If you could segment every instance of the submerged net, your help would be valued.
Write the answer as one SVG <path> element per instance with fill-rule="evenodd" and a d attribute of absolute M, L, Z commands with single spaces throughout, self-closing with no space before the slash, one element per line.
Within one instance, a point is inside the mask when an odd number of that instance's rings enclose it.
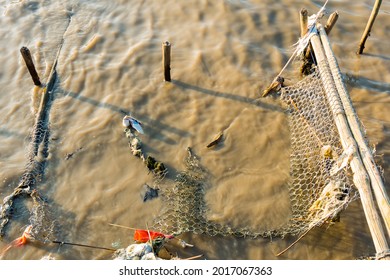
<path fill-rule="evenodd" d="M 27 217 L 21 217 L 23 223 L 27 223 L 32 225 L 31 235 L 37 240 L 44 242 L 49 242 L 53 236 L 55 225 L 55 219 L 45 198 L 38 192 L 37 188 L 42 182 L 45 171 L 45 167 L 47 164 L 50 131 L 48 122 L 39 121 L 31 130 L 31 142 L 27 152 L 27 162 L 25 168 L 18 185 L 11 194 L 3 199 L 3 203 L 0 207 L 0 236 L 4 235 L 6 226 L 10 220 L 16 204 L 20 207 L 22 205 L 28 209 Z M 22 198 L 29 198 L 29 201 L 22 200 Z M 15 203 L 20 199 L 20 203 Z"/>
<path fill-rule="evenodd" d="M 290 178 L 288 184 L 292 214 L 289 220 L 280 228 L 263 229 L 260 224 L 258 229 L 248 228 L 234 228 L 206 219 L 210 210 L 205 201 L 205 195 L 207 187 L 206 172 L 200 165 L 198 158 L 190 151 L 186 163 L 186 170 L 179 174 L 173 186 L 161 188 L 165 208 L 156 220 L 155 228 L 161 231 L 176 234 L 187 232 L 202 233 L 210 235 L 232 235 L 244 237 L 282 237 L 287 234 L 295 235 L 302 234 L 315 226 L 319 226 L 327 222 L 333 222 L 337 220 L 340 213 L 357 195 L 348 173 L 348 161 L 350 157 L 347 151 L 343 151 L 338 133 L 325 94 L 318 70 L 314 69 L 312 74 L 308 76 L 293 86 L 283 88 L 281 98 L 287 112 L 291 141 L 290 168 Z"/>
<path fill-rule="evenodd" d="M 38 112 L 34 112 L 34 116 L 36 120 L 30 131 L 30 141 L 26 153 L 27 160 L 23 173 L 17 186 L 10 195 L 6 196 L 0 206 L 0 237 L 4 236 L 6 227 L 12 216 L 15 207 L 24 206 L 29 210 L 28 217 L 22 217 L 23 223 L 27 223 L 31 225 L 32 229 L 31 233 L 35 239 L 46 242 L 53 236 L 55 220 L 50 212 L 49 207 L 42 195 L 38 190 L 38 186 L 43 182 L 49 154 L 49 150 L 50 128 L 49 117 L 51 102 L 51 98 L 48 94 L 53 94 L 53 90 L 47 90 L 47 96 L 43 107 Z M 20 199 L 20 203 L 16 203 Z M 28 201 L 23 198 L 28 198 Z"/>

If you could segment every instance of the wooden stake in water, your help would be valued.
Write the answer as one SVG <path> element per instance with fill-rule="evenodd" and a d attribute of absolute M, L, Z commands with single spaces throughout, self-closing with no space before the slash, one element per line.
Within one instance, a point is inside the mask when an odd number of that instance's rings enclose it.
<path fill-rule="evenodd" d="M 307 32 L 308 28 L 308 13 L 307 9 L 303 8 L 300 12 L 300 20 L 301 34 L 301 38 L 304 37 Z"/>
<path fill-rule="evenodd" d="M 339 17 L 339 13 L 336 11 L 329 16 L 329 17 L 325 26 L 325 28 L 326 34 L 330 35 L 329 34 L 333 28 L 337 21 Z M 306 52 L 305 56 L 308 60 L 310 58 L 312 50 L 311 46 L 309 45 Z"/>
<path fill-rule="evenodd" d="M 163 64 L 164 80 L 170 82 L 171 80 L 171 76 L 170 72 L 171 68 L 170 66 L 171 60 L 171 44 L 167 41 L 162 44 L 163 62 Z"/>
<path fill-rule="evenodd" d="M 28 48 L 26 47 L 22 47 L 20 50 L 29 72 L 32 78 L 34 83 L 36 86 L 40 86 L 42 85 L 40 81 L 39 77 L 36 70 L 32 59 L 31 54 Z"/>
<path fill-rule="evenodd" d="M 324 28 L 326 32 L 326 34 L 329 34 L 333 28 L 338 19 L 339 15 L 340 14 L 336 11 L 334 12 L 330 15 Z"/>
<path fill-rule="evenodd" d="M 368 21 L 366 27 L 364 31 L 358 47 L 357 54 L 362 54 L 365 47 L 365 43 L 369 35 L 370 35 L 371 29 L 378 13 L 382 2 L 382 0 L 376 0 Z"/>

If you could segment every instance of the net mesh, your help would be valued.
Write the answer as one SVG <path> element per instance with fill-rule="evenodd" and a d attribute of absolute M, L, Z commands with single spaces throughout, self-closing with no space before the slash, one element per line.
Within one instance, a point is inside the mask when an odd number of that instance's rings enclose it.
<path fill-rule="evenodd" d="M 258 238 L 282 237 L 287 234 L 296 235 L 302 234 L 313 227 L 336 221 L 339 214 L 357 195 L 351 179 L 348 162 L 350 154 L 342 148 L 340 140 L 325 93 L 318 69 L 314 68 L 313 73 L 294 85 L 282 89 L 281 100 L 287 115 L 290 132 L 291 153 L 290 158 L 290 178 L 287 186 L 289 191 L 291 210 L 291 216 L 282 227 L 265 229 L 260 225 L 256 228 L 243 227 L 235 228 L 227 224 L 222 224 L 208 219 L 210 211 L 205 198 L 206 191 L 212 187 L 208 182 L 207 170 L 202 167 L 198 158 L 189 147 L 185 170 L 178 174 L 173 184 L 167 184 L 165 180 L 166 170 L 164 164 L 143 153 L 141 142 L 133 132 L 126 128 L 125 133 L 134 156 L 140 157 L 147 167 L 155 175 L 155 184 L 160 190 L 164 207 L 154 222 L 152 229 L 176 235 L 188 232 L 213 236 L 218 235 Z M 36 187 L 44 173 L 48 151 L 50 129 L 47 116 L 32 129 L 31 144 L 28 151 L 26 168 L 18 186 L 11 195 L 5 198 L 0 208 L 0 235 L 4 234 L 4 227 L 9 220 L 14 199 L 24 194 L 34 198 L 29 223 L 33 225 L 35 237 L 45 242 L 52 238 L 55 226 L 46 202 L 36 191 Z"/>
<path fill-rule="evenodd" d="M 26 153 L 26 164 L 18 185 L 11 194 L 4 198 L 1 206 L 0 204 L 0 237 L 4 235 L 6 227 L 12 216 L 13 209 L 17 200 L 23 197 L 32 199 L 32 203 L 28 204 L 27 201 L 21 200 L 21 204 L 25 204 L 29 211 L 28 217 L 23 217 L 23 222 L 32 225 L 32 234 L 34 238 L 43 242 L 49 242 L 53 237 L 55 220 L 50 212 L 49 206 L 42 195 L 37 191 L 37 186 L 41 184 L 44 179 L 45 170 L 49 153 L 50 125 L 48 119 L 48 114 L 50 107 L 50 101 L 42 111 L 40 116 L 31 129 L 29 143 Z M 35 112 L 36 118 L 40 112 Z"/>
<path fill-rule="evenodd" d="M 287 109 L 291 139 L 290 174 L 289 192 L 292 210 L 292 221 L 289 227 L 289 232 L 297 234 L 312 227 L 321 225 L 325 222 L 335 220 L 339 214 L 357 194 L 354 190 L 348 170 L 343 162 L 347 163 L 349 155 L 343 151 L 337 129 L 333 119 L 331 110 L 326 99 L 324 88 L 317 69 L 312 74 L 295 85 L 283 89 L 281 97 Z"/>
<path fill-rule="evenodd" d="M 294 85 L 282 89 L 281 99 L 287 113 L 291 140 L 290 169 L 290 177 L 288 185 L 292 214 L 289 220 L 281 228 L 265 229 L 244 228 L 234 228 L 207 219 L 208 208 L 205 199 L 205 195 L 207 187 L 206 171 L 200 166 L 199 159 L 189 150 L 186 162 L 186 169 L 177 176 L 174 184 L 161 189 L 165 208 L 156 220 L 155 228 L 161 231 L 176 234 L 187 232 L 202 233 L 210 235 L 232 235 L 244 237 L 282 237 L 287 234 L 296 235 L 300 234 L 315 226 L 319 226 L 325 223 L 336 221 L 340 212 L 357 196 L 349 175 L 348 164 L 349 155 L 342 148 L 339 136 L 325 94 L 318 70 L 314 68 L 313 73 Z"/>

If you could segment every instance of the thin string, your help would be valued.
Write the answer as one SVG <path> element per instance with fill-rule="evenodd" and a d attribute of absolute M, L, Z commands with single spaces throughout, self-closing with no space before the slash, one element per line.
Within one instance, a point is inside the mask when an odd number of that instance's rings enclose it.
<path fill-rule="evenodd" d="M 321 15 L 325 8 L 329 0 L 326 0 L 326 1 L 318 13 L 315 14 L 314 20 L 310 20 L 310 23 L 308 29 L 309 30 L 304 37 L 300 38 L 297 43 L 293 44 L 296 46 L 295 50 L 285 65 L 273 81 L 274 82 L 278 79 L 287 67 L 295 57 L 299 55 L 306 47 L 309 43 L 310 39 L 317 31 L 316 26 L 315 26 L 317 21 Z M 309 18 L 313 18 L 313 14 L 312 16 Z"/>

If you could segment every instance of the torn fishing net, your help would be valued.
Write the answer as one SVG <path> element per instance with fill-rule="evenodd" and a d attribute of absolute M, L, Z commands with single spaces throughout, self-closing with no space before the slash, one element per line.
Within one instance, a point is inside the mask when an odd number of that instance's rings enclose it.
<path fill-rule="evenodd" d="M 49 154 L 48 150 L 50 133 L 48 121 L 42 120 L 37 122 L 32 128 L 30 134 L 30 142 L 26 152 L 26 157 L 27 161 L 18 185 L 11 194 L 5 197 L 1 206 L 0 207 L 0 236 L 5 235 L 5 227 L 11 219 L 14 202 L 21 197 L 31 197 L 33 202 L 30 211 L 30 216 L 29 221 L 33 228 L 33 232 L 37 237 L 42 236 L 41 240 L 47 240 L 45 236 L 49 236 L 52 232 L 52 226 L 48 224 L 50 219 L 48 218 L 47 211 L 47 204 L 41 199 L 40 199 L 35 187 L 42 181 L 47 158 Z M 25 203 L 23 200 L 21 203 Z"/>
<path fill-rule="evenodd" d="M 318 70 L 314 68 L 313 73 L 294 85 L 282 89 L 281 100 L 286 111 L 290 133 L 291 150 L 290 157 L 290 176 L 286 188 L 288 188 L 291 208 L 291 215 L 284 225 L 278 228 L 263 229 L 260 224 L 258 228 L 248 227 L 235 228 L 208 220 L 207 215 L 210 211 L 205 200 L 205 194 L 208 187 L 206 172 L 200 165 L 199 159 L 189 150 L 186 162 L 186 169 L 177 176 L 174 185 L 160 188 L 164 207 L 163 212 L 155 219 L 154 229 L 176 235 L 187 232 L 211 235 L 230 235 L 256 238 L 283 237 L 288 234 L 293 235 L 299 235 L 316 226 L 320 226 L 326 223 L 330 224 L 338 220 L 340 212 L 344 210 L 350 202 L 357 198 L 357 192 L 352 183 L 348 162 L 348 151 L 343 151 L 338 133 L 325 94 Z"/>

